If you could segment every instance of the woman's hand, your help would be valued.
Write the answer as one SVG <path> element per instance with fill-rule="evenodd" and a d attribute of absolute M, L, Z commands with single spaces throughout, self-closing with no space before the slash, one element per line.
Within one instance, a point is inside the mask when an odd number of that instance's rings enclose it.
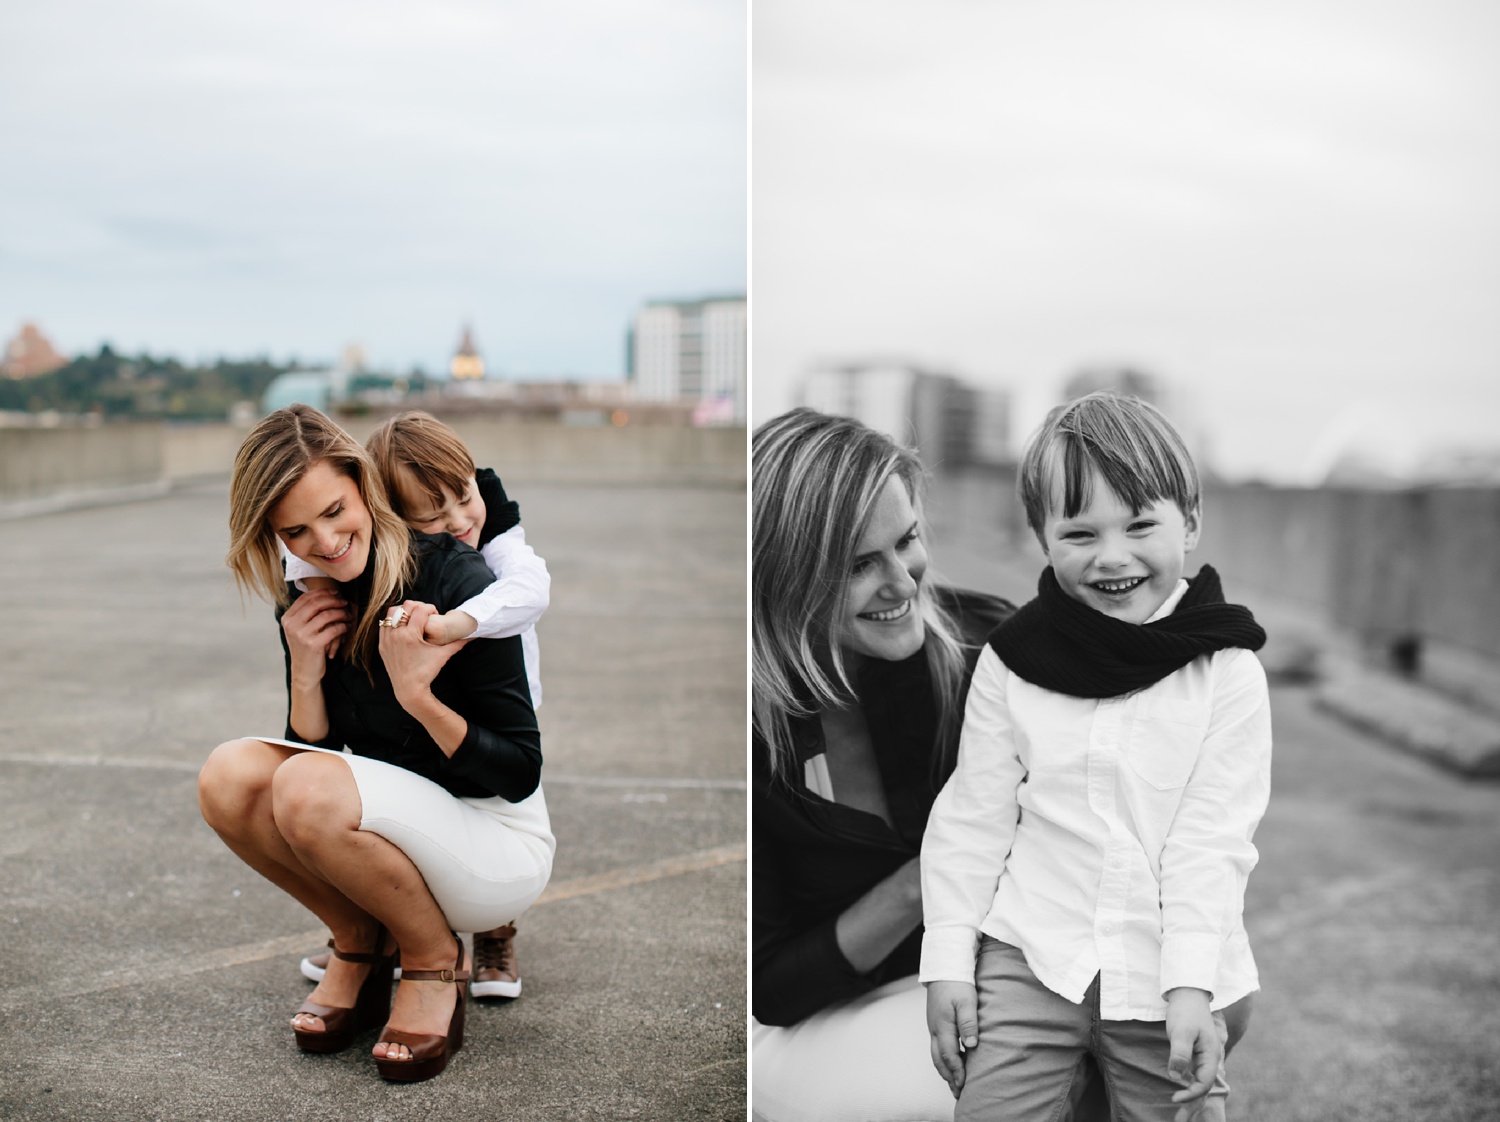
<path fill-rule="evenodd" d="M 870 972 L 923 923 L 919 858 L 913 856 L 848 907 L 836 920 L 835 935 L 839 948 L 852 967 L 861 974 Z"/>
<path fill-rule="evenodd" d="M 429 620 L 438 614 L 434 605 L 407 600 L 399 608 L 406 614 L 398 626 L 381 626 L 379 638 L 379 652 L 391 679 L 396 697 L 402 707 L 420 719 L 426 703 L 431 701 L 431 684 L 448 660 L 467 644 L 462 641 L 439 645 L 427 641 L 424 633 Z M 397 608 L 387 610 L 386 620 L 394 619 Z"/>
<path fill-rule="evenodd" d="M 290 654 L 292 679 L 295 685 L 310 686 L 320 683 L 325 673 L 327 660 L 335 654 L 342 638 L 348 630 L 350 613 L 348 605 L 339 592 L 331 589 L 317 589 L 303 594 L 284 613 L 281 621 Z"/>

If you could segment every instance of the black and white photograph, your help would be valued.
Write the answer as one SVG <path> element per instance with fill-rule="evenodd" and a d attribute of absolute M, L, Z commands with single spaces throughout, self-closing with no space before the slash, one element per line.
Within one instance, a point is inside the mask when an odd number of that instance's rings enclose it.
<path fill-rule="evenodd" d="M 1414 1120 L 1496 1116 L 1500 1085 L 1493 1044 L 1500 940 L 1500 332 L 1499 13 L 1483 3 L 935 3 L 756 0 L 752 36 L 752 1113 L 757 1122 L 933 1122 L 1028 1119 Z"/>

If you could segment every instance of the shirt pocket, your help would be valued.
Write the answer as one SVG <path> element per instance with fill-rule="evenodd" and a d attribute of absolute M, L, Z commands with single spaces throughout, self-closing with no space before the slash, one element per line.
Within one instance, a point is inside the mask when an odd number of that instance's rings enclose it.
<path fill-rule="evenodd" d="M 1125 757 L 1129 769 L 1153 787 L 1162 790 L 1174 790 L 1185 786 L 1196 762 L 1208 728 L 1211 710 L 1207 704 L 1159 699 L 1141 699 L 1145 702 L 1136 715 Z"/>

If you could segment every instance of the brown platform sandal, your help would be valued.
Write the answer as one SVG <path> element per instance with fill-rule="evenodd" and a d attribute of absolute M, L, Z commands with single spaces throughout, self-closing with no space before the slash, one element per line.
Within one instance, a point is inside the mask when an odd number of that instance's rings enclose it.
<path fill-rule="evenodd" d="M 377 931 L 374 953 L 343 952 L 335 948 L 333 938 L 328 943 L 334 957 L 345 961 L 372 964 L 371 970 L 362 983 L 353 1008 L 332 1007 L 310 1000 L 304 1001 L 295 1014 L 307 1014 L 321 1018 L 324 1025 L 323 1032 L 309 1031 L 293 1026 L 297 1044 L 304 1051 L 323 1054 L 341 1051 L 349 1047 L 357 1035 L 387 1018 L 390 1010 L 393 969 L 397 951 L 382 955 L 379 951 L 385 941 L 386 931 L 382 924 Z"/>
<path fill-rule="evenodd" d="M 379 1039 L 380 1043 L 405 1045 L 410 1050 L 410 1058 L 404 1060 L 376 1058 L 379 1074 L 388 1080 L 407 1082 L 425 1081 L 443 1072 L 452 1055 L 462 1047 L 469 971 L 463 969 L 464 949 L 461 939 L 454 935 L 458 950 L 454 968 L 437 971 L 403 969 L 403 980 L 453 982 L 459 986 L 454 1009 L 446 1035 L 408 1033 L 386 1027 Z"/>

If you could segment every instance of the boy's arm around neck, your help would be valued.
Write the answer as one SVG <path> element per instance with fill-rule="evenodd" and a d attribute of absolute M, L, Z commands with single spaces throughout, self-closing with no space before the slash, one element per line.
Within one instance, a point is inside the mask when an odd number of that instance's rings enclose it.
<path fill-rule="evenodd" d="M 471 638 L 501 638 L 517 635 L 538 622 L 550 603 L 550 576 L 545 562 L 526 542 L 523 527 L 515 526 L 486 543 L 480 552 L 496 580 L 480 592 L 455 608 L 471 617 L 476 625 Z"/>

